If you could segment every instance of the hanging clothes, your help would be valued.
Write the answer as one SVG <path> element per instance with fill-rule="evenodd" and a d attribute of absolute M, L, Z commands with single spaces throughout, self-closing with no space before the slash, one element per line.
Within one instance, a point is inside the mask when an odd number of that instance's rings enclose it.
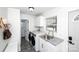
<path fill-rule="evenodd" d="M 12 34 L 11 33 L 9 29 L 9 28 L 8 24 L 3 25 L 5 26 L 5 28 L 3 32 L 3 39 L 5 40 L 10 38 Z"/>
<path fill-rule="evenodd" d="M 0 21 L 0 28 L 3 28 L 4 29 L 3 34 L 3 39 L 5 40 L 10 38 L 12 34 L 11 33 L 9 29 L 9 24 L 6 23 L 6 25 L 3 21 L 3 18 L 1 16 Z"/>
<path fill-rule="evenodd" d="M 5 40 L 10 38 L 12 34 L 11 33 L 9 29 L 7 29 L 3 31 L 3 39 Z"/>

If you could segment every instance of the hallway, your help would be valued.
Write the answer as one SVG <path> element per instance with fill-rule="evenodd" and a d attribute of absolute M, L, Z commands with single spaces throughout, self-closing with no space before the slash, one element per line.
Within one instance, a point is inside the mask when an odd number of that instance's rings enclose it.
<path fill-rule="evenodd" d="M 26 38 L 21 38 L 21 52 L 35 52 L 34 48 L 32 48 L 32 47 L 29 43 L 29 42 L 24 39 Z"/>

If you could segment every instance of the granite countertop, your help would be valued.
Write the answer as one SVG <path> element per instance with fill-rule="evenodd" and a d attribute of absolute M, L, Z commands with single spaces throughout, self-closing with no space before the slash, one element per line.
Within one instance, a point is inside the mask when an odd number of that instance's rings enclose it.
<path fill-rule="evenodd" d="M 54 37 L 46 40 L 43 36 L 41 37 L 42 36 L 38 36 L 42 39 L 43 39 L 48 42 L 55 46 L 56 46 L 63 42 L 64 40 L 57 37 Z"/>

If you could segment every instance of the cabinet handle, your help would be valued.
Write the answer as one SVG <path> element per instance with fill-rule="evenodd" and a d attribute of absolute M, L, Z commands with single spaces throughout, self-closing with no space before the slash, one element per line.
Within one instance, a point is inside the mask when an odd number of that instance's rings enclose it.
<path fill-rule="evenodd" d="M 43 45 L 42 43 L 42 47 L 43 49 Z"/>

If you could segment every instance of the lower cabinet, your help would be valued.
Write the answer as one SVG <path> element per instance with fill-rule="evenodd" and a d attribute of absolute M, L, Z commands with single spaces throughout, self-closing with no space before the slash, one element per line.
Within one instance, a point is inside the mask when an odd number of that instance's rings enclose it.
<path fill-rule="evenodd" d="M 63 43 L 56 46 L 55 46 L 48 42 L 43 39 L 42 39 L 39 37 L 37 37 L 36 40 L 35 50 L 37 51 L 44 52 L 62 52 L 62 47 Z"/>
<path fill-rule="evenodd" d="M 40 39 L 40 52 L 45 52 L 47 50 L 46 47 L 46 41 L 45 41 L 42 39 Z"/>
<path fill-rule="evenodd" d="M 35 49 L 37 52 L 40 51 L 40 39 L 37 35 L 35 38 Z"/>
<path fill-rule="evenodd" d="M 40 52 L 54 52 L 55 50 L 54 51 L 55 46 L 54 46 L 48 42 L 44 41 L 46 40 L 40 39 Z"/>

